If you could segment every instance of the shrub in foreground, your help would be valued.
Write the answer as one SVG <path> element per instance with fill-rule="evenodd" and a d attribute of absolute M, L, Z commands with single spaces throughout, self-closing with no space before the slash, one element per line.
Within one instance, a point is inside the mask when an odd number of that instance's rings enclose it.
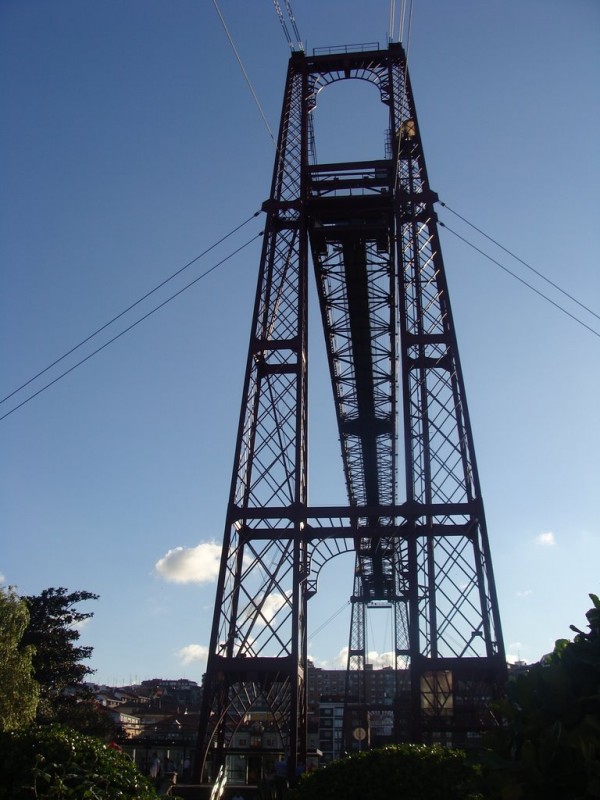
<path fill-rule="evenodd" d="M 42 800 L 128 800 L 156 800 L 157 794 L 146 778 L 142 776 L 128 757 L 97 739 L 62 727 L 33 727 L 27 730 L 0 733 L 0 800 L 23 800 L 31 798 Z"/>
<path fill-rule="evenodd" d="M 497 706 L 505 723 L 485 738 L 487 749 L 481 757 L 485 766 L 486 797 L 516 800 L 579 800 L 583 798 L 600 798 L 600 597 L 590 594 L 593 606 L 586 614 L 590 631 L 582 631 L 571 625 L 576 634 L 573 640 L 557 639 L 553 652 L 508 681 L 505 698 Z"/>
<path fill-rule="evenodd" d="M 465 752 L 436 746 L 405 744 L 364 751 L 332 763 L 312 774 L 303 776 L 296 788 L 286 795 L 286 800 L 379 800 L 396 797 L 405 800 L 464 800 L 477 797 L 473 790 L 477 772 L 467 762 Z"/>

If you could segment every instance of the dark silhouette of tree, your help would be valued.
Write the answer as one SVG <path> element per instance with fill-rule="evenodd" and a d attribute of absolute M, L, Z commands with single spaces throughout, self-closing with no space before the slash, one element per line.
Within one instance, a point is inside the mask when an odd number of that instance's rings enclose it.
<path fill-rule="evenodd" d="M 82 612 L 76 607 L 82 602 L 98 599 L 98 595 L 87 591 L 69 592 L 63 587 L 45 589 L 38 595 L 24 597 L 29 609 L 30 620 L 22 639 L 22 646 L 36 648 L 32 660 L 34 676 L 40 687 L 40 701 L 37 714 L 38 722 L 45 724 L 59 722 L 86 733 L 106 738 L 112 737 L 115 732 L 115 726 L 106 709 L 98 708 L 84 680 L 95 671 L 83 662 L 91 657 L 93 647 L 79 645 L 80 625 L 93 616 L 93 612 Z"/>
<path fill-rule="evenodd" d="M 32 645 L 36 648 L 33 659 L 34 675 L 40 686 L 42 698 L 52 701 L 61 696 L 65 689 L 81 685 L 86 677 L 95 671 L 81 662 L 91 657 L 93 648 L 89 646 L 82 647 L 77 644 L 80 637 L 78 626 L 93 616 L 93 612 L 81 612 L 75 607 L 81 602 L 98 599 L 98 595 L 85 591 L 68 592 L 65 588 L 47 588 L 38 595 L 25 597 L 29 609 L 30 621 L 22 640 L 23 646 Z"/>

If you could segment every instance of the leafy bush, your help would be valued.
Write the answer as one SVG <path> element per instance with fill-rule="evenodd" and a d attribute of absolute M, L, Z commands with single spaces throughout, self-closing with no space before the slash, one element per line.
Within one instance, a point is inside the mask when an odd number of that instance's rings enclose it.
<path fill-rule="evenodd" d="M 596 595 L 590 594 L 594 606 L 586 614 L 590 629 L 587 633 L 570 626 L 577 633 L 572 642 L 562 639 L 557 641 L 553 652 L 508 683 L 506 698 L 497 706 L 504 720 L 504 725 L 486 737 L 487 751 L 481 755 L 485 766 L 486 796 L 503 800 L 577 800 L 583 798 L 600 798 L 600 601 Z"/>
<path fill-rule="evenodd" d="M 0 800 L 23 800 L 33 798 L 44 800 L 125 800 L 132 798 L 139 800 L 156 800 L 157 794 L 146 778 L 142 776 L 127 756 L 96 739 L 59 726 L 49 726 L 20 731 L 0 733 Z"/>
<path fill-rule="evenodd" d="M 405 800 L 464 800 L 477 797 L 472 792 L 472 785 L 476 779 L 475 769 L 467 764 L 465 752 L 447 749 L 437 745 L 431 746 L 411 744 L 404 744 L 366 751 L 348 757 L 332 763 L 312 774 L 303 776 L 298 786 L 286 796 L 286 800 L 381 800 L 385 798 L 401 798 Z"/>

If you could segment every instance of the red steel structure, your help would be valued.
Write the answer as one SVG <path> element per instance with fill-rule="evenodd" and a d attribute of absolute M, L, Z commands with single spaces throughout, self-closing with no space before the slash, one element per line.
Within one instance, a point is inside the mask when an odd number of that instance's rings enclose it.
<path fill-rule="evenodd" d="M 267 708 L 292 772 L 306 757 L 307 606 L 324 563 L 342 552 L 356 553 L 348 670 L 364 670 L 366 662 L 364 620 L 367 609 L 382 603 L 393 609 L 395 670 L 402 676 L 394 703 L 396 739 L 464 743 L 486 725 L 486 705 L 505 677 L 505 656 L 478 473 L 434 209 L 437 195 L 430 189 L 404 49 L 394 45 L 291 55 L 288 70 L 270 198 L 265 203 L 266 220 L 204 690 L 199 735 L 199 769 L 210 756 L 213 776 L 226 757 L 236 731 L 253 710 Z M 308 280 L 313 264 L 335 405 L 348 503 L 341 506 L 310 507 L 307 490 L 308 351 L 307 332 Z M 390 113 L 386 158 L 352 163 L 316 164 L 311 116 L 319 90 L 337 80 L 360 79 L 374 83 Z M 359 695 L 348 713 L 347 730 L 366 708 Z"/>

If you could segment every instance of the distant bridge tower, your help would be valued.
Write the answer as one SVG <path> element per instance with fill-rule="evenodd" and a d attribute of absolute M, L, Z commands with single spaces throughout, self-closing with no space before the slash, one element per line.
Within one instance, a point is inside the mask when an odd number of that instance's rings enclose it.
<path fill-rule="evenodd" d="M 391 43 L 389 48 L 290 56 L 271 193 L 264 205 L 266 220 L 201 713 L 198 749 L 202 766 L 208 755 L 213 771 L 235 750 L 236 732 L 254 712 L 261 712 L 287 757 L 290 772 L 306 757 L 307 603 L 316 592 L 319 571 L 330 558 L 345 552 L 355 552 L 353 615 L 349 669 L 365 669 L 364 611 L 378 602 L 393 608 L 395 669 L 410 681 L 394 700 L 396 737 L 416 741 L 442 740 L 460 744 L 485 724 L 485 705 L 505 675 L 505 656 L 474 449 L 434 209 L 437 197 L 429 185 L 403 46 Z M 307 318 L 310 248 L 329 363 L 348 502 L 340 506 L 310 507 L 308 501 L 307 379 L 308 375 Z M 389 112 L 389 148 L 384 159 L 347 163 L 315 164 L 311 115 L 319 89 L 335 81 L 359 78 L 375 84 Z"/>

